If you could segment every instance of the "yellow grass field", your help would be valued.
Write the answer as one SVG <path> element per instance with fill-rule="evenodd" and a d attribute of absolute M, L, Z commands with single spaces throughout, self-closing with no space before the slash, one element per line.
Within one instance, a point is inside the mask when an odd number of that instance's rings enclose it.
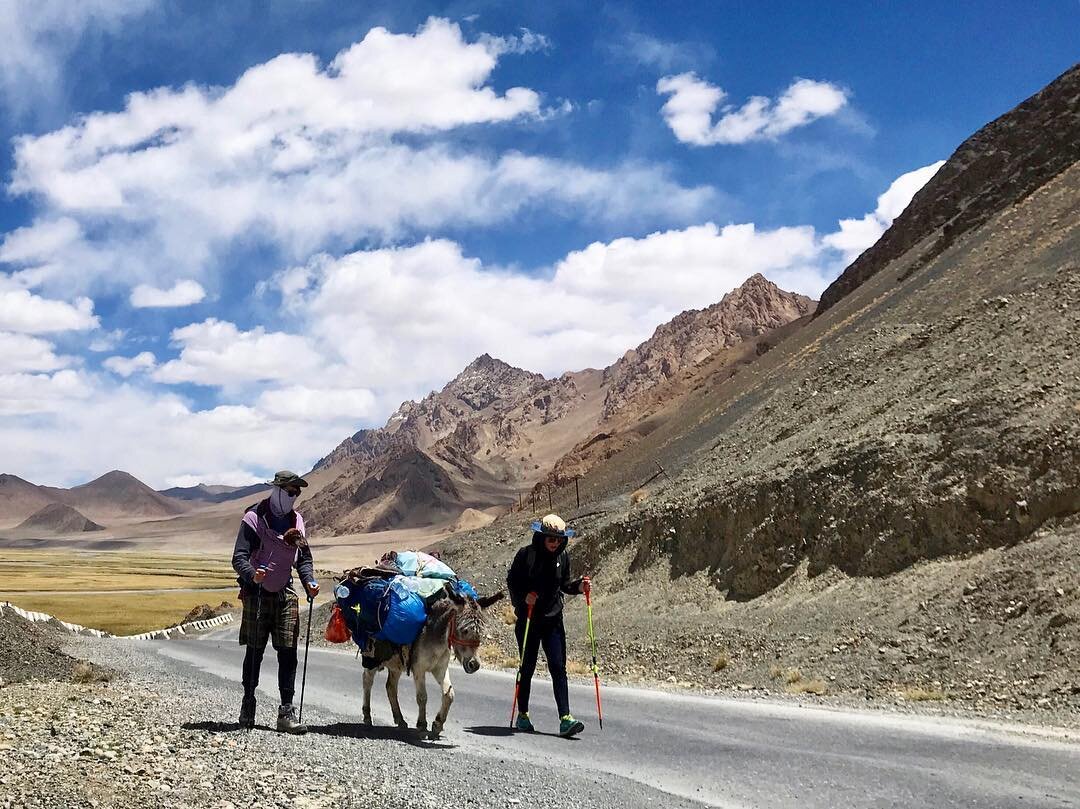
<path fill-rule="evenodd" d="M 235 604 L 235 577 L 228 560 L 222 557 L 166 556 L 145 553 L 7 550 L 0 560 L 0 600 L 9 601 L 25 609 L 49 613 L 63 620 L 119 634 L 132 634 L 175 624 L 193 607 L 203 603 L 216 606 L 225 600 Z M 230 590 L 205 592 L 160 592 L 178 588 L 226 588 Z M 139 590 L 130 594 L 115 591 Z"/>

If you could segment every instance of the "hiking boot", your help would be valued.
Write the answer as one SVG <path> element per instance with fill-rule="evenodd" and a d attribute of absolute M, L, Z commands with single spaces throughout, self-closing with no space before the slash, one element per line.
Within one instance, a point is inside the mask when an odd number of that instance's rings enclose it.
<path fill-rule="evenodd" d="M 256 705 L 256 701 L 254 695 L 245 695 L 243 698 L 239 718 L 239 727 L 245 729 L 251 729 L 255 727 Z"/>
<path fill-rule="evenodd" d="M 584 723 L 575 719 L 572 715 L 568 714 L 561 717 L 559 735 L 568 738 L 580 733 L 584 730 Z"/>
<path fill-rule="evenodd" d="M 534 732 L 535 729 L 527 712 L 518 714 L 515 724 L 515 729 L 524 732 Z"/>
<path fill-rule="evenodd" d="M 297 735 L 301 735 L 306 733 L 308 728 L 298 720 L 296 709 L 292 704 L 287 704 L 279 707 L 277 723 L 277 731 Z"/>

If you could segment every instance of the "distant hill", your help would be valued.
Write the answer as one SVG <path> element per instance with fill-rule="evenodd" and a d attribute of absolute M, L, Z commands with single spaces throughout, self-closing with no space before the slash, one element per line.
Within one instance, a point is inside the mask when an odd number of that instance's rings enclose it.
<path fill-rule="evenodd" d="M 267 484 L 262 483 L 241 487 L 200 484 L 189 487 L 175 487 L 157 492 L 162 495 L 177 500 L 188 502 L 220 503 L 239 498 L 245 498 L 264 493 L 270 488 Z"/>
<path fill-rule="evenodd" d="M 52 489 L 58 501 L 71 506 L 96 519 L 130 518 L 134 517 L 159 518 L 175 516 L 188 510 L 188 505 L 160 494 L 127 472 L 114 470 L 90 482 L 68 490 Z"/>
<path fill-rule="evenodd" d="M 55 497 L 43 488 L 14 475 L 0 473 L 0 525 L 15 526 L 48 505 L 57 502 Z"/>
<path fill-rule="evenodd" d="M 104 530 L 104 527 L 90 520 L 78 511 L 70 506 L 59 503 L 52 503 L 45 506 L 17 526 L 18 529 L 61 535 Z"/>

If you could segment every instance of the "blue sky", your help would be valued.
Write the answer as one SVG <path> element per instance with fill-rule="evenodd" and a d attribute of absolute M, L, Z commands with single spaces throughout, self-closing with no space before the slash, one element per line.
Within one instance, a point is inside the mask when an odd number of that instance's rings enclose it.
<path fill-rule="evenodd" d="M 1071 2 L 922 4 L 714 3 L 674 10 L 644 3 L 577 4 L 256 2 L 192 6 L 155 0 L 15 1 L 0 30 L 10 46 L 0 57 L 0 172 L 7 191 L 0 204 L 0 436 L 8 450 L 5 470 L 44 483 L 71 484 L 120 466 L 156 485 L 252 481 L 281 466 L 305 467 L 357 428 L 382 423 L 400 402 L 439 386 L 483 351 L 546 374 L 608 363 L 682 309 L 707 306 L 754 272 L 813 296 L 878 235 L 963 138 L 1045 85 L 1075 62 L 1080 4 Z"/>

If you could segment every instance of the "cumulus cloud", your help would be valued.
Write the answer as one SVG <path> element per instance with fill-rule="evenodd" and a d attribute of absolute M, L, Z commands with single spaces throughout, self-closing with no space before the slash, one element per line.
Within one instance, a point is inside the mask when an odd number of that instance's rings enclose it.
<path fill-rule="evenodd" d="M 22 372 L 46 372 L 61 369 L 71 364 L 71 358 L 56 355 L 53 344 L 45 340 L 23 334 L 14 334 L 0 331 L 0 374 L 6 374 Z"/>
<path fill-rule="evenodd" d="M 604 366 L 649 335 L 656 326 L 681 311 L 714 302 L 755 272 L 764 272 L 804 291 L 817 292 L 825 285 L 820 274 L 824 247 L 812 227 L 760 230 L 751 225 L 706 225 L 595 244 L 570 254 L 544 274 L 527 275 L 489 266 L 463 253 L 458 243 L 435 239 L 408 247 L 361 251 L 338 258 L 324 257 L 279 275 L 276 282 L 318 346 L 332 346 L 339 379 L 412 396 L 443 383 L 471 359 L 487 350 L 516 365 L 554 375 L 575 368 Z"/>
<path fill-rule="evenodd" d="M 154 369 L 157 364 L 155 355 L 150 352 L 142 352 L 132 357 L 112 356 L 102 362 L 103 367 L 122 377 L 126 378 L 140 372 L 144 372 Z"/>
<path fill-rule="evenodd" d="M 740 107 L 724 106 L 717 121 L 713 120 L 714 113 L 728 95 L 724 90 L 705 81 L 692 72 L 662 77 L 656 87 L 658 94 L 670 96 L 661 109 L 663 117 L 679 141 L 699 146 L 722 144 L 739 144 L 752 141 L 774 139 L 820 118 L 835 114 L 848 103 L 847 92 L 834 84 L 798 78 L 776 100 L 754 95 Z"/>
<path fill-rule="evenodd" d="M 485 226 L 505 221 L 530 205 L 545 205 L 560 213 L 606 220 L 644 215 L 672 222 L 695 216 L 716 198 L 710 188 L 684 188 L 660 168 L 633 164 L 595 171 L 571 162 L 510 152 L 480 152 L 447 142 L 446 133 L 461 127 L 533 120 L 545 114 L 539 94 L 523 86 L 497 91 L 487 84 L 500 56 L 543 46 L 538 36 L 527 31 L 517 38 L 467 41 L 456 24 L 433 18 L 413 34 L 395 34 L 377 27 L 322 67 L 312 54 L 284 54 L 247 70 L 232 86 L 165 88 L 131 94 L 121 111 L 92 113 L 57 131 L 16 139 L 11 193 L 32 196 L 41 209 L 38 220 L 5 239 L 0 259 L 19 268 L 23 283 L 89 289 L 95 284 L 168 285 L 181 280 L 199 281 L 218 270 L 233 245 L 269 245 L 296 263 L 321 250 L 340 251 L 362 239 L 389 242 L 442 227 Z"/>
<path fill-rule="evenodd" d="M 883 194 L 878 197 L 876 210 L 857 219 L 844 219 L 839 222 L 839 230 L 824 237 L 825 244 L 841 253 L 845 265 L 857 258 L 862 252 L 875 243 L 910 202 L 913 197 L 940 168 L 946 161 L 939 161 L 929 165 L 904 174 L 895 180 Z"/>
<path fill-rule="evenodd" d="M 306 421 L 287 420 L 247 405 L 226 405 L 205 410 L 196 409 L 180 396 L 64 370 L 52 375 L 0 375 L 0 438 L 12 471 L 35 482 L 57 485 L 70 485 L 87 481 L 118 465 L 155 487 L 175 485 L 182 481 L 242 485 L 263 479 L 282 467 L 305 469 L 355 428 L 353 421 L 311 419 Z"/>
<path fill-rule="evenodd" d="M 20 288 L 5 288 L 0 285 L 0 330 L 32 334 L 39 334 L 70 331 L 83 331 L 96 328 L 99 324 L 98 318 L 93 315 L 93 301 L 84 297 L 78 298 L 72 303 L 42 297 Z"/>
<path fill-rule="evenodd" d="M 53 374 L 41 373 L 16 373 L 0 374 L 0 415 L 11 416 L 64 412 L 90 399 L 94 390 L 84 373 L 66 368 Z M 31 444 L 38 431 L 26 431 L 15 444 Z M 14 423 L 4 422 L 8 429 L 0 428 L 1 435 L 14 427 Z M 10 453 L 14 444 L 5 442 L 5 451 Z"/>
<path fill-rule="evenodd" d="M 80 0 L 74 3 L 67 0 L 7 0 L 0 18 L 0 40 L 5 44 L 0 50 L 0 91 L 10 108 L 21 115 L 36 106 L 53 101 L 62 89 L 62 73 L 66 60 L 87 31 L 114 31 L 124 23 L 140 16 L 154 5 L 154 0 Z"/>
<path fill-rule="evenodd" d="M 206 297 L 206 293 L 201 284 L 192 280 L 182 280 L 173 285 L 171 289 L 161 289 L 148 285 L 139 285 L 134 288 L 130 297 L 130 304 L 135 308 L 158 308 L 181 307 L 192 305 L 201 301 Z"/>
<path fill-rule="evenodd" d="M 287 381 L 324 369 L 321 355 L 305 337 L 279 332 L 268 332 L 262 327 L 243 332 L 233 323 L 211 318 L 174 330 L 171 335 L 172 342 L 181 347 L 180 356 L 160 366 L 152 375 L 156 381 L 170 384 L 185 383 L 219 386 L 236 386 L 251 382 L 272 381 Z"/>
<path fill-rule="evenodd" d="M 370 390 L 364 388 L 334 389 L 294 385 L 289 387 L 265 391 L 259 396 L 256 407 L 263 412 L 288 421 L 329 420 L 350 420 L 355 423 L 367 422 L 377 416 L 376 398 Z"/>

